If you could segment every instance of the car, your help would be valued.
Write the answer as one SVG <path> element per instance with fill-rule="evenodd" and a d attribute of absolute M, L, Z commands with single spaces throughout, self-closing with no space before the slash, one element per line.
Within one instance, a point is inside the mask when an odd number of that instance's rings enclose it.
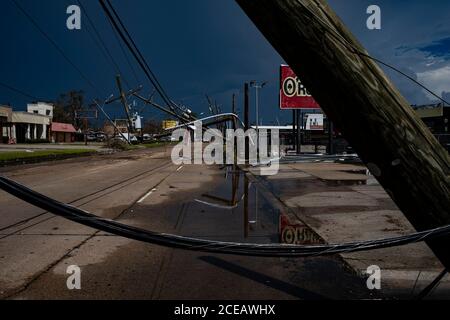
<path fill-rule="evenodd" d="M 86 140 L 89 142 L 97 141 L 97 138 L 95 134 L 93 133 L 90 133 L 86 134 Z"/>
<path fill-rule="evenodd" d="M 170 136 L 163 136 L 165 137 L 161 137 L 159 140 L 162 142 L 173 142 L 177 141 L 174 137 Z"/>
<path fill-rule="evenodd" d="M 96 141 L 99 142 L 104 142 L 106 139 L 106 135 L 102 132 L 98 132 L 94 135 L 96 136 Z"/>
<path fill-rule="evenodd" d="M 154 140 L 154 139 L 153 135 L 149 134 L 144 134 L 142 137 L 142 142 L 150 142 Z"/>
<path fill-rule="evenodd" d="M 116 140 L 120 140 L 126 142 L 128 142 L 128 139 L 131 143 L 135 144 L 139 143 L 139 142 L 138 138 L 134 135 L 130 135 L 130 138 L 128 133 L 117 134 L 113 139 Z"/>

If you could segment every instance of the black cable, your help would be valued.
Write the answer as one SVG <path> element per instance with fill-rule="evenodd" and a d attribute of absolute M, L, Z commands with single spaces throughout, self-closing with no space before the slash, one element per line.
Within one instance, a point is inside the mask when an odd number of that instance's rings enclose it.
<path fill-rule="evenodd" d="M 40 208 L 59 216 L 83 225 L 120 236 L 135 240 L 158 245 L 192 251 L 250 256 L 269 257 L 313 257 L 386 248 L 419 242 L 450 234 L 450 226 L 443 227 L 394 238 L 341 244 L 321 245 L 293 245 L 237 243 L 205 240 L 149 231 L 139 228 L 126 225 L 110 220 L 101 218 L 82 210 L 47 197 L 4 177 L 0 177 L 0 188 L 14 196 Z"/>
<path fill-rule="evenodd" d="M 16 88 L 2 82 L 0 82 L 0 86 L 5 87 L 3 88 L 9 89 L 9 90 L 17 93 L 23 96 L 31 99 L 37 101 L 41 100 L 40 99 L 30 94 Z"/>
<path fill-rule="evenodd" d="M 423 291 L 421 291 L 417 297 L 417 300 L 422 300 L 426 298 L 437 286 L 447 274 L 448 273 L 447 269 L 444 269 L 433 281 L 433 282 L 428 285 Z"/>
<path fill-rule="evenodd" d="M 421 83 L 397 68 L 381 60 L 371 56 L 367 53 L 363 52 L 356 47 L 346 39 L 338 32 L 331 27 L 327 22 L 322 19 L 306 5 L 299 1 L 299 4 L 306 10 L 310 13 L 312 17 L 330 32 L 334 37 L 337 40 L 352 52 L 359 55 L 379 63 L 387 67 L 405 77 L 428 92 L 429 93 L 444 103 L 450 106 L 450 103 L 438 95 Z M 328 15 L 324 11 L 322 7 L 316 3 L 325 15 Z"/>
<path fill-rule="evenodd" d="M 150 69 L 148 64 L 128 32 L 125 27 L 117 13 L 114 9 L 108 0 L 108 5 L 110 5 L 117 19 L 124 30 L 121 29 L 106 4 L 104 0 L 99 0 L 100 5 L 118 33 L 120 37 L 134 57 L 147 77 L 158 93 L 170 109 L 175 113 L 175 109 L 167 95 L 154 74 Z M 125 36 L 124 32 L 127 34 L 129 39 Z"/>
<path fill-rule="evenodd" d="M 135 69 L 132 64 L 120 39 L 119 35 L 110 19 L 107 19 L 111 28 L 113 32 L 114 37 L 128 65 L 131 70 L 134 77 L 138 84 L 142 83 L 141 82 L 137 74 Z"/>
<path fill-rule="evenodd" d="M 120 68 L 104 41 L 98 30 L 89 15 L 87 8 L 82 4 L 81 0 L 77 0 L 78 4 L 82 10 L 88 21 L 88 22 L 94 33 L 94 35 L 87 27 L 86 29 L 91 38 L 107 61 L 109 62 L 115 71 L 113 71 L 113 74 L 121 74 L 124 80 L 126 85 L 130 88 L 131 87 L 125 76 L 123 74 Z"/>
<path fill-rule="evenodd" d="M 120 17 L 112 4 L 110 0 L 106 0 L 112 11 L 117 20 L 131 42 L 139 56 L 142 60 L 155 81 L 156 83 L 159 87 L 167 100 L 169 100 L 169 104 L 173 104 L 173 106 L 177 106 L 177 105 L 173 103 L 169 96 L 166 92 L 156 76 L 151 69 L 145 58 L 138 47 L 122 21 Z"/>
<path fill-rule="evenodd" d="M 80 69 L 65 53 L 49 35 L 43 30 L 32 16 L 15 0 L 11 0 L 13 3 L 19 10 L 22 14 L 24 14 L 31 23 L 54 47 L 63 57 L 79 74 L 88 84 L 98 92 L 98 91 L 97 87 L 93 84 L 93 82 L 88 79 Z"/>

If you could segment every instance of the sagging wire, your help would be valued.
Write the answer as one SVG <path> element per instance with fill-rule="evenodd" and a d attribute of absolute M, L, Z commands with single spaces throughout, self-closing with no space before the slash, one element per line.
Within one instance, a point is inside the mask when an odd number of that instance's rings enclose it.
<path fill-rule="evenodd" d="M 320 17 L 312 10 L 306 5 L 299 0 L 299 3 L 311 16 L 314 19 L 326 29 L 337 40 L 345 47 L 351 52 L 361 56 L 379 63 L 403 76 L 414 83 L 445 104 L 450 105 L 450 103 L 421 83 L 394 66 L 387 63 L 379 59 L 372 56 L 366 52 L 361 51 L 360 49 L 355 46 L 349 41 L 331 25 L 326 21 Z M 324 15 L 329 16 L 320 5 L 316 3 Z"/>
<path fill-rule="evenodd" d="M 192 251 L 214 253 L 261 257 L 313 257 L 343 253 L 365 251 L 411 244 L 450 234 L 450 226 L 441 227 L 404 236 L 392 238 L 340 244 L 310 245 L 264 244 L 254 244 L 216 241 L 206 240 L 150 231 L 123 224 L 96 216 L 88 212 L 60 202 L 38 193 L 16 182 L 4 177 L 0 177 L 0 188 L 14 196 L 40 208 L 71 221 L 93 228 L 130 239 L 162 246 Z"/>
<path fill-rule="evenodd" d="M 448 271 L 447 269 L 444 269 L 425 289 L 421 291 L 417 297 L 416 296 L 416 300 L 422 300 L 424 299 L 431 294 L 431 292 L 435 290 L 440 282 L 441 282 L 446 275 L 447 275 Z"/>

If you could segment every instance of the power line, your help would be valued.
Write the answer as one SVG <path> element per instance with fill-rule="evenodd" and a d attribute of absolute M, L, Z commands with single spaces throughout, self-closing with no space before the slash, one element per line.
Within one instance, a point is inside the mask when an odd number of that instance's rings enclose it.
<path fill-rule="evenodd" d="M 17 93 L 23 96 L 31 99 L 37 101 L 41 100 L 40 99 L 32 95 L 14 87 L 9 85 L 2 82 L 0 82 L 0 86 L 5 87 L 3 88 L 9 89 L 9 90 Z"/>
<path fill-rule="evenodd" d="M 62 56 L 79 74 L 90 86 L 98 92 L 98 88 L 93 84 L 93 82 L 88 79 L 80 69 L 65 53 L 49 35 L 43 30 L 32 16 L 15 0 L 11 0 L 13 3 L 19 10 L 22 14 L 24 14 L 31 23 L 52 45 Z"/>
<path fill-rule="evenodd" d="M 146 75 L 149 80 L 157 91 L 160 96 L 173 112 L 175 112 L 174 104 L 173 103 L 163 88 L 154 74 L 134 41 L 109 0 L 107 0 L 108 5 L 111 7 L 111 12 L 107 6 L 104 0 L 99 0 L 101 6 L 105 13 L 108 17 L 124 42 Z M 122 28 L 119 27 L 118 22 Z M 116 19 L 112 16 L 114 15 Z M 125 32 L 127 36 L 123 33 Z"/>
<path fill-rule="evenodd" d="M 426 288 L 422 290 L 416 298 L 416 300 L 423 300 L 428 296 L 436 289 L 439 284 L 448 273 L 447 269 L 444 269 Z"/>
<path fill-rule="evenodd" d="M 171 101 L 168 95 L 160 83 L 156 76 L 151 69 L 145 58 L 142 54 L 140 50 L 137 46 L 131 35 L 128 31 L 117 12 L 112 4 L 110 0 L 106 0 L 112 11 L 117 20 L 127 36 L 131 42 L 134 48 L 144 63 L 147 69 L 160 89 L 164 95 L 169 101 L 169 106 L 171 102 Z"/>
<path fill-rule="evenodd" d="M 132 64 L 119 37 L 118 33 L 114 27 L 114 26 L 110 19 L 108 19 L 108 21 L 110 25 L 113 32 L 114 37 L 126 61 L 128 65 L 131 70 L 134 77 L 138 85 L 141 82 L 137 74 L 135 69 Z"/>
<path fill-rule="evenodd" d="M 94 24 L 88 13 L 87 9 L 83 5 L 80 0 L 77 0 L 77 1 L 79 5 L 82 9 L 88 21 L 88 22 L 95 34 L 95 36 L 87 28 L 88 32 L 88 33 L 103 55 L 106 59 L 111 65 L 112 66 L 116 73 L 122 74 L 122 76 L 124 80 L 128 87 L 130 87 L 130 86 L 127 80 L 121 71 L 120 68 L 116 62 L 110 51 L 106 45 L 97 29 Z"/>
<path fill-rule="evenodd" d="M 445 104 L 450 105 L 450 103 L 421 83 L 392 65 L 391 65 L 360 50 L 351 43 L 336 30 L 327 22 L 325 21 L 307 6 L 301 2 L 299 3 L 305 10 L 309 12 L 312 17 L 330 32 L 330 34 L 350 51 L 354 53 L 374 61 L 383 65 L 387 67 L 405 77 L 414 83 L 422 88 Z M 326 13 L 320 5 L 319 7 L 324 14 L 324 15 L 328 16 L 327 11 Z"/>
<path fill-rule="evenodd" d="M 45 196 L 5 177 L 0 177 L 0 188 L 14 196 L 40 208 L 59 216 L 83 225 L 130 239 L 163 246 L 199 252 L 265 257 L 315 257 L 345 253 L 365 251 L 401 246 L 430 240 L 450 234 L 450 226 L 446 226 L 402 236 L 392 238 L 337 244 L 305 245 L 263 244 L 228 242 L 207 240 L 151 231 L 131 226 L 99 217 L 85 211 L 63 203 Z M 429 288 L 433 287 L 444 277 L 444 271 L 433 283 Z"/>

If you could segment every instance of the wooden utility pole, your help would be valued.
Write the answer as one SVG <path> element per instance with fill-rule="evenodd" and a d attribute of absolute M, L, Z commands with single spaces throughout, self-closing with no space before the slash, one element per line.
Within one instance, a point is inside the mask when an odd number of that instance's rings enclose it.
<path fill-rule="evenodd" d="M 130 140 L 130 136 L 133 131 L 133 125 L 128 104 L 126 97 L 126 95 L 122 88 L 121 79 L 120 75 L 116 75 L 116 80 L 120 96 L 124 109 L 125 110 L 128 122 L 129 131 L 128 135 Z"/>
<path fill-rule="evenodd" d="M 375 62 L 368 57 L 365 50 L 348 30 L 324 0 L 237 0 L 238 3 L 273 46 L 301 79 L 328 116 L 358 153 L 371 171 L 417 230 L 421 231 L 450 224 L 450 162 L 448 154 Z M 450 235 L 426 242 L 445 266 L 450 271 Z"/>

